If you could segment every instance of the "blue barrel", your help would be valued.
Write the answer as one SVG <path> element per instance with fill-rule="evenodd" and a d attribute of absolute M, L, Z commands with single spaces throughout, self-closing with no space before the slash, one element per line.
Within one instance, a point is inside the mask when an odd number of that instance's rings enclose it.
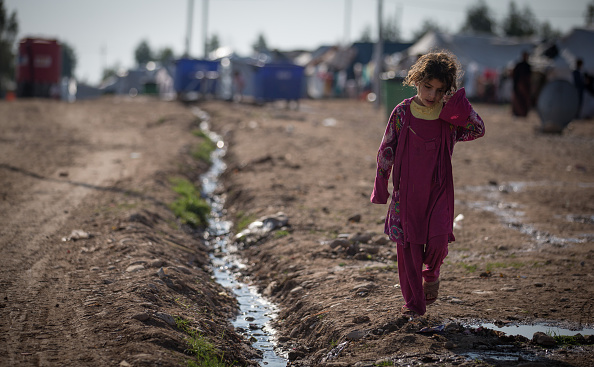
<path fill-rule="evenodd" d="M 297 101 L 302 97 L 303 93 L 302 82 L 303 84 L 304 67 L 291 64 L 269 63 L 257 68 L 254 77 L 254 98 L 259 101 L 289 100 L 288 101 L 294 100 Z"/>

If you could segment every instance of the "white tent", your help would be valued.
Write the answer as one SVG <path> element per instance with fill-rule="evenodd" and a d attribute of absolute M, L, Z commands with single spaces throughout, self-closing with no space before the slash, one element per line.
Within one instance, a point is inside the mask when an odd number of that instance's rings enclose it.
<path fill-rule="evenodd" d="M 464 84 L 468 97 L 474 97 L 480 92 L 479 85 L 482 76 L 487 72 L 492 76 L 499 76 L 518 61 L 524 51 L 530 51 L 537 42 L 529 40 L 521 40 L 491 36 L 486 36 L 459 34 L 455 35 L 432 31 L 427 33 L 418 41 L 405 51 L 407 64 L 403 67 L 408 69 L 417 56 L 433 51 L 448 50 L 457 56 L 465 71 Z"/>

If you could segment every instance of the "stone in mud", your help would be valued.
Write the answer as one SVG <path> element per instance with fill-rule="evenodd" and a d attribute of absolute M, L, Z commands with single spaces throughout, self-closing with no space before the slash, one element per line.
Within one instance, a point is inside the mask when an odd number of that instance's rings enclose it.
<path fill-rule="evenodd" d="M 157 312 L 153 315 L 156 317 L 164 321 L 169 325 L 171 326 L 175 326 L 176 325 L 175 320 L 171 315 L 165 313 L 159 312 Z"/>
<path fill-rule="evenodd" d="M 546 347 L 555 347 L 557 344 L 556 340 L 553 337 L 542 332 L 537 332 L 533 334 L 533 336 L 532 341 L 537 344 Z"/>
<path fill-rule="evenodd" d="M 367 331 L 363 330 L 356 330 L 349 332 L 346 336 L 346 338 L 347 340 L 356 341 L 361 339 L 367 335 L 368 334 Z"/>
<path fill-rule="evenodd" d="M 365 316 L 355 316 L 353 319 L 353 323 L 357 324 L 369 322 L 370 320 L 370 318 L 369 317 L 364 315 Z"/>
<path fill-rule="evenodd" d="M 276 281 L 271 281 L 273 282 L 269 283 L 262 293 L 264 297 L 271 297 L 276 291 L 279 285 L 280 284 Z"/>
<path fill-rule="evenodd" d="M 361 220 L 361 216 L 360 214 L 356 214 L 348 218 L 348 222 L 353 223 L 359 223 Z"/>
<path fill-rule="evenodd" d="M 132 316 L 132 319 L 135 319 L 141 321 L 145 321 L 149 319 L 150 317 L 150 315 L 149 314 L 145 312 L 140 312 L 142 313 L 134 314 L 136 315 Z"/>
<path fill-rule="evenodd" d="M 367 243 L 372 239 L 373 235 L 372 233 L 357 233 L 355 234 L 354 234 L 349 237 L 349 241 L 356 243 L 358 242 L 361 243 Z"/>
<path fill-rule="evenodd" d="M 138 265 L 132 265 L 126 268 L 126 272 L 135 272 L 146 269 L 145 268 L 144 265 L 140 264 L 136 264 Z"/>
<path fill-rule="evenodd" d="M 350 245 L 349 241 L 344 239 L 335 239 L 329 243 L 329 246 L 333 249 L 337 248 L 338 247 L 344 248 L 348 248 Z"/>

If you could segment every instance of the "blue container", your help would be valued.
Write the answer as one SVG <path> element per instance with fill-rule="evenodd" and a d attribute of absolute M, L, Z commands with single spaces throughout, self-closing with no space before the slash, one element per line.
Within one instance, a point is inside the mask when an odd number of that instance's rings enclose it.
<path fill-rule="evenodd" d="M 302 87 L 304 67 L 291 64 L 269 63 L 257 68 L 254 75 L 254 98 L 259 101 L 289 100 L 299 100 L 302 96 Z"/>
<path fill-rule="evenodd" d="M 176 66 L 174 82 L 175 91 L 182 94 L 190 92 L 197 92 L 203 94 L 215 94 L 218 77 L 219 61 L 192 59 L 180 59 L 176 61 Z"/>

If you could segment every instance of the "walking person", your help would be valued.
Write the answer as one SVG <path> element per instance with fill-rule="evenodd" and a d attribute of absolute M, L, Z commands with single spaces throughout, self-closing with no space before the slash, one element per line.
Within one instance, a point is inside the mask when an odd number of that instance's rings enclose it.
<path fill-rule="evenodd" d="M 421 56 L 409 71 L 403 83 L 416 87 L 417 93 L 414 97 L 406 99 L 396 106 L 390 116 L 377 156 L 377 168 L 371 203 L 386 204 L 390 195 L 388 191 L 389 178 L 392 173 L 393 191 L 385 222 L 384 232 L 396 243 L 398 268 L 401 289 L 405 303 L 401 310 L 405 315 L 413 317 L 425 314 L 427 305 L 436 301 L 438 297 L 440 268 L 448 252 L 448 243 L 453 241 L 454 195 L 451 158 L 455 142 L 473 140 L 483 136 L 485 131 L 483 121 L 473 109 L 466 97 L 464 88 L 458 89 L 457 79 L 463 73 L 456 57 L 448 52 L 436 52 Z"/>
<path fill-rule="evenodd" d="M 526 117 L 532 105 L 531 88 L 531 73 L 532 75 L 531 66 L 528 62 L 529 55 L 527 52 L 523 52 L 521 61 L 514 67 L 512 76 L 513 80 L 512 112 L 514 116 L 522 117 Z"/>

